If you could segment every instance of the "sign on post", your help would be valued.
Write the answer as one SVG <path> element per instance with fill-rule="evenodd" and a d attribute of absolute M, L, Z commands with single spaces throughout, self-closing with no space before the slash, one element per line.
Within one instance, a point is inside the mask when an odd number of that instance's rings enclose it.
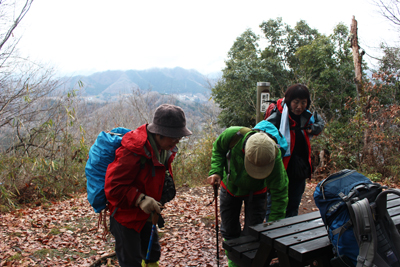
<path fill-rule="evenodd" d="M 257 123 L 262 120 L 263 120 L 263 116 L 268 107 L 270 98 L 270 83 L 268 82 L 257 82 L 257 94 L 256 113 L 256 123 Z"/>
<path fill-rule="evenodd" d="M 268 102 L 270 99 L 270 94 L 268 93 L 262 92 L 261 95 L 261 100 L 260 111 L 261 113 L 265 113 L 268 107 L 270 102 Z"/>

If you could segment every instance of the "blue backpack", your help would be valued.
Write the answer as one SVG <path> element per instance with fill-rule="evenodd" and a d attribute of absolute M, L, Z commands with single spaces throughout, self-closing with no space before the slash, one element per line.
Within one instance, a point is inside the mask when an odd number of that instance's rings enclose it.
<path fill-rule="evenodd" d="M 95 142 L 89 150 L 89 157 L 86 164 L 85 171 L 87 182 L 87 198 L 96 213 L 99 213 L 106 208 L 107 202 L 104 190 L 105 178 L 107 168 L 110 163 L 114 161 L 115 157 L 115 152 L 121 145 L 123 135 L 130 131 L 129 129 L 118 127 L 107 133 L 103 131 L 99 134 Z"/>
<path fill-rule="evenodd" d="M 284 156 L 288 148 L 288 144 L 285 138 L 279 131 L 275 126 L 275 125 L 268 121 L 264 120 L 262 120 L 253 128 L 254 130 L 258 130 L 262 131 L 266 133 L 276 142 L 278 146 L 281 151 L 282 157 Z"/>
<path fill-rule="evenodd" d="M 316 205 L 319 209 L 322 219 L 327 229 L 328 236 L 332 244 L 335 257 L 331 262 L 332 266 L 377 266 L 381 267 L 388 266 L 400 266 L 397 260 L 398 253 L 398 249 L 393 249 L 396 253 L 391 254 L 394 258 L 395 265 L 387 264 L 388 260 L 383 256 L 378 253 L 378 248 L 383 247 L 382 242 L 390 243 L 389 247 L 400 248 L 397 244 L 399 244 L 400 237 L 386 209 L 386 194 L 393 193 L 400 195 L 400 192 L 393 190 L 382 191 L 384 187 L 377 183 L 373 183 L 365 176 L 353 170 L 346 169 L 329 176 L 318 184 L 314 193 L 314 200 Z M 393 242 L 388 238 L 394 236 Z M 386 228 L 382 230 L 386 233 L 384 235 L 381 228 Z"/>

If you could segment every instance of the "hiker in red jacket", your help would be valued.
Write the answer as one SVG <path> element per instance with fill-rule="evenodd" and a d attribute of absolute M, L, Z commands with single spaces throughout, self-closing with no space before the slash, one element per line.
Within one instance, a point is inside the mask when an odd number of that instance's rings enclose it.
<path fill-rule="evenodd" d="M 186 121 L 184 111 L 179 107 L 173 105 L 163 104 L 156 109 L 152 123 L 143 125 L 125 134 L 122 139 L 122 146 L 116 150 L 115 160 L 108 167 L 105 180 L 105 191 L 111 216 L 110 221 L 110 230 L 115 238 L 115 250 L 120 266 L 141 266 L 146 256 L 152 227 L 151 218 L 154 213 L 161 214 L 160 206 L 174 197 L 175 193 L 172 178 L 171 164 L 178 149 L 176 145 L 183 136 L 188 136 L 193 133 L 186 127 Z M 148 266 L 158 266 L 161 250 L 157 232 L 153 237 L 153 243 Z M 164 185 L 168 180 L 172 182 L 173 192 L 171 195 L 171 189 Z"/>
<path fill-rule="evenodd" d="M 295 84 L 286 89 L 285 97 L 277 101 L 276 108 L 266 120 L 275 125 L 286 139 L 289 148 L 283 158 L 283 162 L 286 169 L 289 180 L 289 200 L 286 211 L 286 217 L 297 216 L 299 207 L 306 184 L 306 179 L 311 177 L 312 170 L 311 159 L 311 150 L 310 139 L 314 136 L 319 135 L 323 130 L 325 122 L 317 112 L 312 113 L 308 110 L 311 104 L 310 94 L 308 88 L 302 84 Z"/>

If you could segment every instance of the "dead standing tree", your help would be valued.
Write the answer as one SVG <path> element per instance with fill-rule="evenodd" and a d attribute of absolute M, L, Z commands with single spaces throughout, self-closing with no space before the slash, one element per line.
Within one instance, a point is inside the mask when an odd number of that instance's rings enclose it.
<path fill-rule="evenodd" d="M 362 64 L 361 66 L 362 59 L 362 53 L 360 56 L 359 49 L 357 31 L 357 20 L 356 22 L 354 15 L 353 17 L 351 27 L 351 45 L 353 54 L 353 58 L 355 71 L 355 80 L 358 100 L 360 100 L 361 95 L 362 91 Z"/>
<path fill-rule="evenodd" d="M 362 58 L 365 52 L 362 50 L 360 54 L 359 50 L 360 48 L 358 43 L 357 26 L 357 22 L 354 15 L 352 19 L 351 30 L 351 44 L 353 55 L 354 66 L 355 72 L 355 76 L 354 80 L 356 85 L 358 105 L 361 109 L 364 115 L 367 125 L 364 129 L 364 147 L 362 155 L 360 162 L 362 162 L 369 158 L 370 155 L 372 155 L 371 136 L 370 126 L 371 120 L 370 105 L 371 97 L 364 94 L 362 78 Z"/>

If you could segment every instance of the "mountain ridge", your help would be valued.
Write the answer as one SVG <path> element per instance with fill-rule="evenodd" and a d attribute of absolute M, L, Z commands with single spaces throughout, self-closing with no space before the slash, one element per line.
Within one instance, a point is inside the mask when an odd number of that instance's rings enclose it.
<path fill-rule="evenodd" d="M 213 83 L 215 79 L 209 79 L 204 75 L 193 69 L 188 70 L 179 67 L 173 68 L 154 68 L 143 70 L 109 70 L 101 72 L 97 72 L 90 75 L 76 75 L 70 78 L 64 77 L 64 85 L 72 89 L 79 81 L 84 85 L 80 90 L 83 96 L 98 96 L 104 98 L 132 92 L 132 90 L 154 91 L 165 94 L 201 94 L 207 96 L 211 93 L 208 86 L 209 82 Z"/>

